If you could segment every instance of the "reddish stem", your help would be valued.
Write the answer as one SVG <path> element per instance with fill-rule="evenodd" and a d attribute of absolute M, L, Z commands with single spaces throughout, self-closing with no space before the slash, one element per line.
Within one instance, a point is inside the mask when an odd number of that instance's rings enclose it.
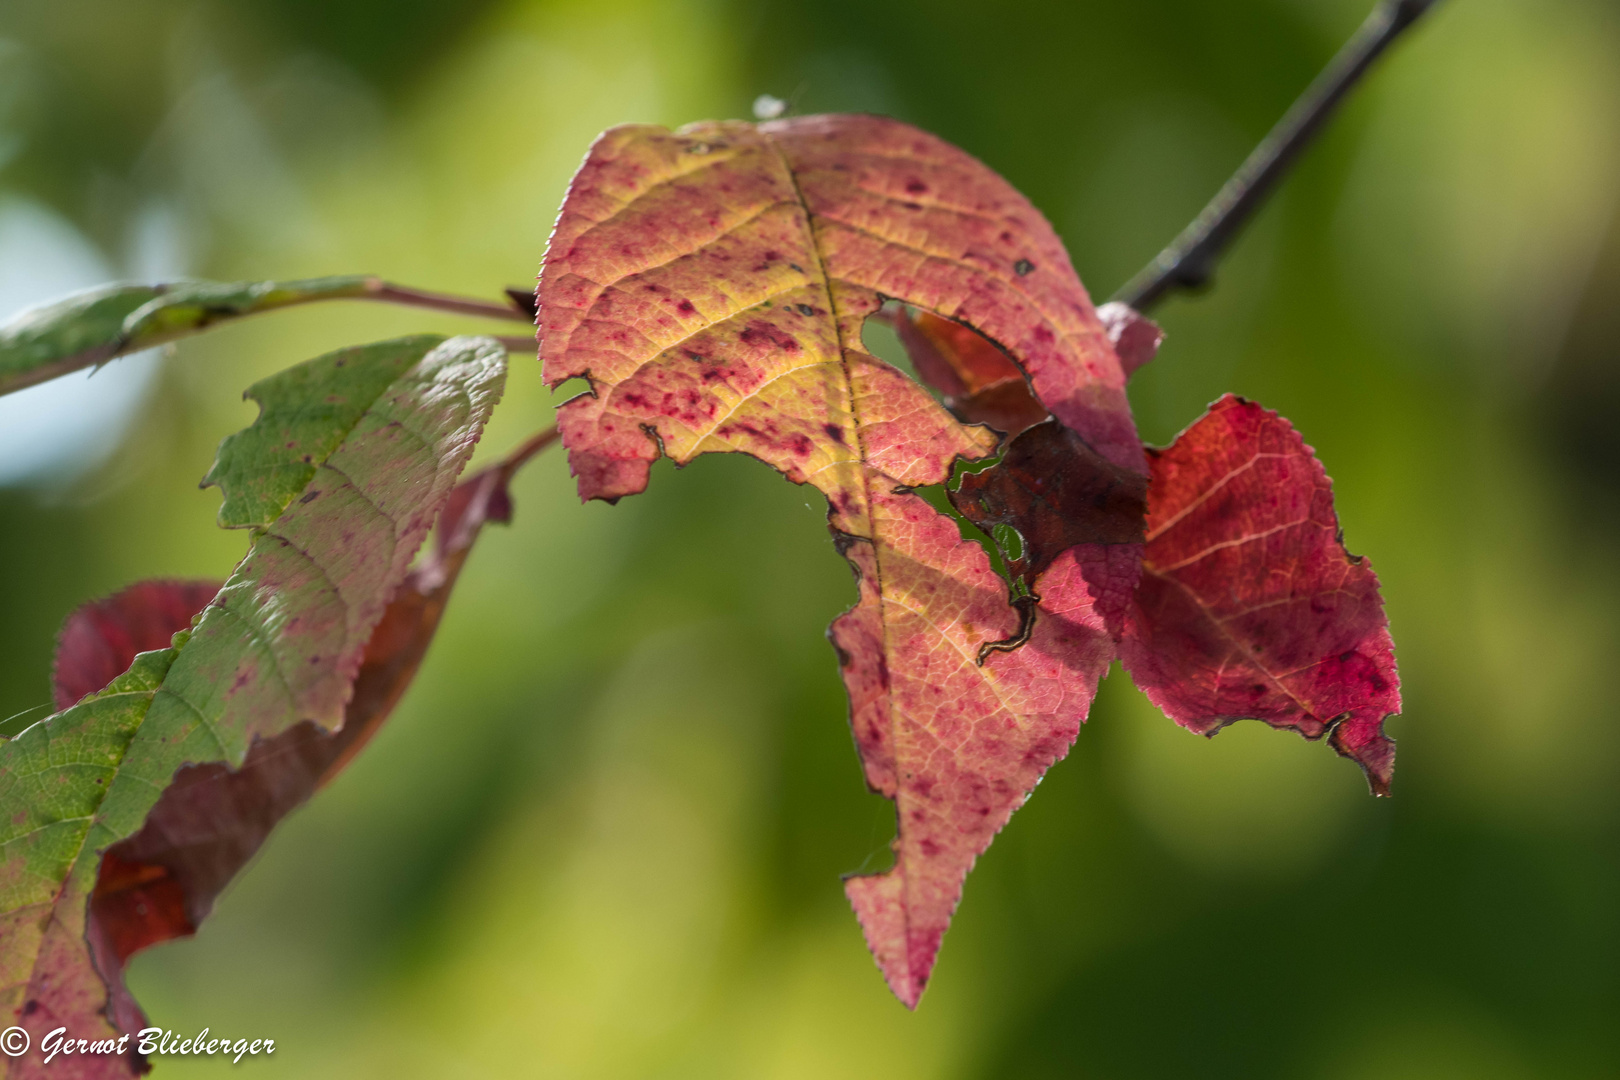
<path fill-rule="evenodd" d="M 516 471 L 558 439 L 560 433 L 558 427 L 554 425 L 537 433 L 507 455 L 500 466 L 506 477 L 510 478 Z"/>
<path fill-rule="evenodd" d="M 466 315 L 519 321 L 533 324 L 531 316 L 510 304 L 500 304 L 477 299 L 414 289 L 378 280 L 368 289 L 367 297 L 375 300 Z"/>

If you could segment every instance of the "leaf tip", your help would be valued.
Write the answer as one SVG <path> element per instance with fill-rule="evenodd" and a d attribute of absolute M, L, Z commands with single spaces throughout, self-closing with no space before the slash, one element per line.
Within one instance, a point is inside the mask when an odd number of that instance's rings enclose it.
<path fill-rule="evenodd" d="M 903 894 L 904 878 L 897 865 L 885 873 L 873 875 L 854 875 L 844 878 L 845 891 L 860 924 L 870 952 L 892 993 L 909 1010 L 915 1010 L 928 981 L 939 942 L 939 934 L 931 935 L 931 941 L 914 941 Z"/>
<path fill-rule="evenodd" d="M 1388 715 L 1375 720 L 1352 715 L 1345 718 L 1335 725 L 1329 738 L 1329 744 L 1337 753 L 1357 763 L 1365 774 L 1372 794 L 1377 797 L 1388 797 L 1391 793 L 1390 789 L 1396 752 L 1396 743 L 1383 733 L 1383 724 Z"/>
<path fill-rule="evenodd" d="M 529 317 L 532 321 L 538 318 L 537 290 L 533 288 L 507 287 L 504 291 L 507 298 L 515 310 Z"/>

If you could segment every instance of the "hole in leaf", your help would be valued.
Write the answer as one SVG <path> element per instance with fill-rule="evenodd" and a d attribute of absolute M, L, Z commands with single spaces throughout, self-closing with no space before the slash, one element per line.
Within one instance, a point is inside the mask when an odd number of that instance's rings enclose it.
<path fill-rule="evenodd" d="M 1008 561 L 1016 561 L 1023 557 L 1024 545 L 1024 539 L 1017 529 L 1005 522 L 994 526 L 991 534 L 994 542 Z"/>
<path fill-rule="evenodd" d="M 993 456 L 975 460 L 959 458 L 955 462 L 952 474 L 945 486 L 951 491 L 959 490 L 964 476 L 985 471 L 1000 464 L 1004 455 L 1002 451 Z"/>
<path fill-rule="evenodd" d="M 967 423 L 984 424 L 1010 437 L 1047 418 L 1047 413 L 1034 396 L 1024 373 L 1006 351 L 968 325 L 890 300 L 881 311 L 868 318 L 863 328 L 863 342 L 871 353 L 908 374 L 923 385 L 957 417 Z"/>
<path fill-rule="evenodd" d="M 551 390 L 553 402 L 560 405 L 580 395 L 589 393 L 593 390 L 590 380 L 583 376 L 567 379 Z"/>
<path fill-rule="evenodd" d="M 902 371 L 929 390 L 937 399 L 941 397 L 940 392 L 920 378 L 915 366 L 891 320 L 899 314 L 901 306 L 898 302 L 889 301 L 880 312 L 868 317 L 862 326 L 862 344 L 868 353 Z"/>
<path fill-rule="evenodd" d="M 963 539 L 976 543 L 984 549 L 994 572 L 1008 584 L 1010 599 L 1027 595 L 1029 590 L 1021 578 L 1014 578 L 1010 571 L 1007 558 L 997 540 L 985 532 L 958 511 L 951 502 L 945 484 L 913 488 L 913 492 L 955 522 Z M 1018 541 L 1020 554 L 1022 550 L 1022 538 L 1009 528 Z M 959 466 L 968 464 L 983 466 L 984 462 L 959 462 Z"/>

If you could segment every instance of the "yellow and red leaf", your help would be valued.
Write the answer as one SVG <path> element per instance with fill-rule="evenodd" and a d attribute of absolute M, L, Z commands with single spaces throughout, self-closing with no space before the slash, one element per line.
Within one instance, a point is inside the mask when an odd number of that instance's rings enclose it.
<path fill-rule="evenodd" d="M 1024 647 L 980 660 L 986 645 L 1014 637 L 1023 621 L 983 550 L 911 488 L 945 482 L 957 458 L 986 458 L 1001 442 L 997 432 L 956 419 L 919 384 L 863 350 L 863 322 L 893 298 L 996 342 L 1017 382 L 1113 468 L 1145 477 L 1145 462 L 1124 395 L 1125 375 L 1106 331 L 1052 229 L 1022 195 L 971 156 L 905 124 L 869 116 L 821 116 L 762 124 L 708 123 L 673 132 L 649 125 L 614 128 L 596 142 L 571 187 L 549 247 L 538 291 L 540 351 L 549 385 L 584 377 L 590 389 L 563 405 L 559 422 L 582 497 L 612 500 L 644 489 L 651 463 L 662 454 L 681 464 L 709 452 L 747 452 L 828 497 L 830 526 L 859 580 L 860 602 L 832 626 L 869 784 L 897 802 L 896 864 L 885 874 L 850 878 L 846 887 L 881 969 L 900 1000 L 916 1005 L 969 868 L 1052 762 L 1067 752 L 1114 650 L 1097 598 L 1126 596 L 1135 580 L 1139 543 L 1058 558 L 1042 582 L 1043 605 Z"/>

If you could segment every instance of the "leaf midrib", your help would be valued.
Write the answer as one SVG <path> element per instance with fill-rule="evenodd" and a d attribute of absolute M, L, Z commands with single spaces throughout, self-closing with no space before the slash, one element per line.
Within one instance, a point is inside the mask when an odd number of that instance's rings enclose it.
<path fill-rule="evenodd" d="M 885 614 L 886 604 L 881 547 L 876 540 L 877 524 L 864 432 L 831 277 L 816 232 L 813 213 L 786 154 L 770 134 L 761 132 L 761 136 L 776 155 L 791 185 L 804 215 L 804 225 L 810 248 L 817 261 L 816 268 L 827 296 L 828 312 L 839 353 L 839 362 L 849 399 L 852 424 L 856 441 L 867 528 L 873 535 L 861 538 L 873 546 L 873 568 L 885 666 L 891 653 L 889 621 Z M 904 822 L 905 788 L 899 762 L 900 745 L 897 727 L 893 680 L 891 676 L 884 683 L 889 742 L 894 754 L 894 775 L 897 822 Z M 907 981 L 914 981 L 911 951 L 911 877 L 901 861 L 904 855 L 901 851 L 891 872 L 900 871 L 902 895 L 901 912 L 904 973 Z"/>

